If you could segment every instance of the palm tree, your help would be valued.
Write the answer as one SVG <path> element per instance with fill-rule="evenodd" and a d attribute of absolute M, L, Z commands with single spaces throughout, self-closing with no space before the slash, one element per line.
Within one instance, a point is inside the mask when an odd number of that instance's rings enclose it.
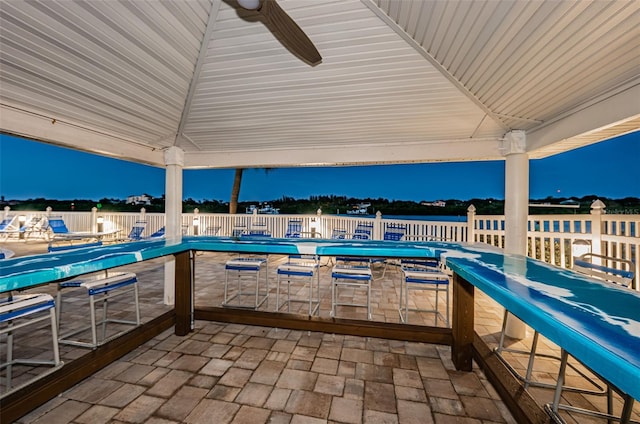
<path fill-rule="evenodd" d="M 239 195 L 241 184 L 243 172 L 243 168 L 235 168 L 235 174 L 234 181 L 230 198 L 229 207 L 229 214 L 236 214 L 237 210 Z"/>

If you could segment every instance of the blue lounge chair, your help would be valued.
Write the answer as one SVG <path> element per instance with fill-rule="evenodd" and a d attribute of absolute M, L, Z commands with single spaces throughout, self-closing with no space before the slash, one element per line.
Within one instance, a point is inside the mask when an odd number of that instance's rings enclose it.
<path fill-rule="evenodd" d="M 0 223 L 0 239 L 5 240 L 11 235 L 15 235 L 19 234 L 19 229 L 17 225 L 17 216 L 13 215 L 7 215 Z"/>
<path fill-rule="evenodd" d="M 351 236 L 352 239 L 373 239 L 373 223 L 365 222 L 359 222 L 356 227 L 353 234 Z"/>
<path fill-rule="evenodd" d="M 53 216 L 48 218 L 48 225 L 52 234 L 51 241 L 68 241 L 88 239 L 93 239 L 100 240 L 107 235 L 116 233 L 118 230 L 107 231 L 103 232 L 73 232 L 68 229 L 62 217 L 60 216 Z"/>
<path fill-rule="evenodd" d="M 136 221 L 132 227 L 130 232 L 126 239 L 129 241 L 135 241 L 140 240 L 143 238 L 143 234 L 146 228 L 146 221 Z"/>
<path fill-rule="evenodd" d="M 150 235 L 149 238 L 161 238 L 165 236 L 165 227 L 163 226 L 158 230 Z"/>
<path fill-rule="evenodd" d="M 12 250 L 4 248 L 0 248 L 0 260 L 3 259 L 8 259 L 14 256 L 14 252 Z"/>
<path fill-rule="evenodd" d="M 290 219 L 288 222 L 287 229 L 285 233 L 285 238 L 300 238 L 302 234 L 302 228 L 303 224 L 301 219 Z"/>
<path fill-rule="evenodd" d="M 24 225 L 20 227 L 19 232 L 24 235 L 22 236 L 26 239 L 36 235 L 41 237 L 48 238 L 49 234 L 49 226 L 47 217 L 41 217 L 33 216 L 28 219 Z"/>

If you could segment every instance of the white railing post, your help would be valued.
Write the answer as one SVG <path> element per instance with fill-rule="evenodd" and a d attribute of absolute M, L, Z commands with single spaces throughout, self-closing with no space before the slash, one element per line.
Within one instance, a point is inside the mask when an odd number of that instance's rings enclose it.
<path fill-rule="evenodd" d="M 602 254 L 602 216 L 605 212 L 606 205 L 600 200 L 598 199 L 591 204 L 591 215 L 592 219 L 591 226 L 592 239 L 591 252 L 598 255 Z"/>
<path fill-rule="evenodd" d="M 45 211 L 47 217 L 49 217 L 50 216 L 52 211 L 52 207 L 48 206 L 46 209 L 46 213 Z"/>
<path fill-rule="evenodd" d="M 475 220 L 476 208 L 472 203 L 467 210 L 467 243 L 476 243 L 475 236 Z M 464 241 L 463 239 L 459 241 Z"/>
<path fill-rule="evenodd" d="M 10 210 L 10 206 L 5 206 L 4 209 L 4 214 L 3 219 L 6 219 L 8 217 Z"/>
<path fill-rule="evenodd" d="M 193 222 L 192 220 L 193 230 L 193 235 L 195 236 L 199 235 L 200 220 L 199 213 L 199 209 L 195 208 L 193 212 L 194 213 Z"/>
<path fill-rule="evenodd" d="M 143 206 L 140 210 L 140 221 L 143 221 L 143 223 L 146 219 L 146 210 Z"/>
<path fill-rule="evenodd" d="M 99 231 L 97 229 L 97 207 L 92 207 L 91 212 L 90 223 L 91 221 L 91 232 L 95 233 L 95 232 Z"/>
<path fill-rule="evenodd" d="M 373 239 L 376 240 L 381 240 L 382 238 L 382 215 L 381 211 L 377 211 L 376 214 L 374 227 L 373 232 Z"/>
<path fill-rule="evenodd" d="M 322 217 L 322 209 L 318 208 L 316 212 L 316 217 L 312 218 L 310 226 L 311 232 L 311 238 L 315 238 L 317 233 L 319 233 L 321 238 L 326 237 L 324 225 Z"/>

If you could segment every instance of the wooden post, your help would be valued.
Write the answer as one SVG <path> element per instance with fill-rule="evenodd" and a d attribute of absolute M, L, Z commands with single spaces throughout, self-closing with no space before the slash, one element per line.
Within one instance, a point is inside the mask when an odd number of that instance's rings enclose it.
<path fill-rule="evenodd" d="M 192 290 L 193 284 L 190 257 L 190 251 L 175 254 L 175 309 L 176 317 L 175 334 L 179 336 L 187 335 L 193 329 L 191 328 L 193 305 L 192 304 Z"/>
<path fill-rule="evenodd" d="M 453 275 L 453 299 L 452 332 L 453 340 L 451 350 L 452 360 L 457 370 L 466 371 L 472 371 L 472 347 L 474 335 L 474 286 L 455 273 Z"/>

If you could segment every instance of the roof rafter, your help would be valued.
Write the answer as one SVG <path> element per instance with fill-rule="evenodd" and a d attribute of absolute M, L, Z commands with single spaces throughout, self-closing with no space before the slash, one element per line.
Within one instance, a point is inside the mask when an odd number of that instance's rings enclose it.
<path fill-rule="evenodd" d="M 216 23 L 219 10 L 222 0 L 213 0 L 212 2 L 207 24 L 203 37 L 198 56 L 194 69 L 193 76 L 189 86 L 189 90 L 186 97 L 179 124 L 176 133 L 174 144 L 176 147 L 182 139 L 182 133 L 187 119 L 190 112 L 194 96 L 199 80 L 202 68 L 207 55 L 207 51 Z M 189 138 L 189 142 L 195 145 Z"/>

